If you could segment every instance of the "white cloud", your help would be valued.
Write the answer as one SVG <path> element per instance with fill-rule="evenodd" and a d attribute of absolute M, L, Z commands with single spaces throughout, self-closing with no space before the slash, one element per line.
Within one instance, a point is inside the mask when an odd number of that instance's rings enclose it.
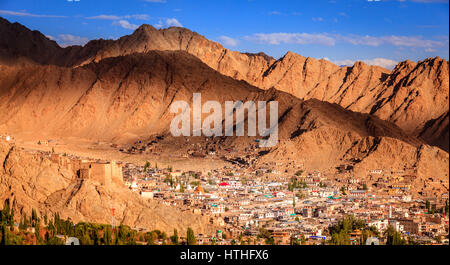
<path fill-rule="evenodd" d="M 60 45 L 61 46 L 63 47 L 75 45 L 85 45 L 89 40 L 88 38 L 84 37 L 77 36 L 69 34 L 60 34 L 56 40 Z"/>
<path fill-rule="evenodd" d="M 173 27 L 171 26 L 178 27 L 182 27 L 182 24 L 175 18 L 170 18 L 166 19 L 166 26 L 169 27 Z"/>
<path fill-rule="evenodd" d="M 322 22 L 325 20 L 321 17 L 313 17 L 312 20 L 318 22 Z"/>
<path fill-rule="evenodd" d="M 360 45 L 376 47 L 383 45 L 391 45 L 399 47 L 422 48 L 435 48 L 448 46 L 448 36 L 435 37 L 434 41 L 430 39 L 425 39 L 421 36 L 397 36 L 393 35 L 389 36 L 376 36 L 344 35 L 325 33 L 316 34 L 306 33 L 257 33 L 250 36 L 246 36 L 245 39 L 254 42 L 262 44 L 278 45 L 281 44 L 316 44 L 329 46 L 333 46 L 337 43 L 346 43 L 356 45 Z"/>
<path fill-rule="evenodd" d="M 383 67 L 389 69 L 393 69 L 398 63 L 399 62 L 390 59 L 382 58 L 373 58 L 375 59 L 362 60 L 366 63 L 370 65 L 374 65 Z"/>
<path fill-rule="evenodd" d="M 163 20 L 159 20 L 158 24 L 153 25 L 157 28 L 161 28 L 178 27 L 183 27 L 183 25 L 175 18 L 167 18 Z"/>
<path fill-rule="evenodd" d="M 145 2 L 158 3 L 166 3 L 166 0 L 144 0 Z"/>
<path fill-rule="evenodd" d="M 394 36 L 396 35 L 377 37 L 371 36 L 365 35 L 367 36 L 338 36 L 338 39 L 341 39 L 342 41 L 356 45 L 363 45 L 374 46 L 374 47 L 386 44 L 397 46 L 410 47 L 419 47 L 424 48 L 441 47 L 446 45 L 440 41 L 423 39 L 423 37 L 419 36 Z"/>
<path fill-rule="evenodd" d="M 282 15 L 282 13 L 278 11 L 272 11 L 268 14 L 271 15 Z"/>
<path fill-rule="evenodd" d="M 382 58 L 376 58 L 372 59 L 369 59 L 359 60 L 369 65 L 379 66 L 385 68 L 389 69 L 393 69 L 398 63 L 399 62 L 390 59 Z M 352 66 L 357 61 L 353 60 L 345 59 L 347 60 L 340 60 L 332 61 L 334 64 L 348 66 Z"/>
<path fill-rule="evenodd" d="M 127 29 L 134 30 L 138 28 L 138 25 L 132 24 L 126 20 L 121 20 L 113 22 L 114 25 L 118 25 L 122 27 L 123 28 Z"/>
<path fill-rule="evenodd" d="M 262 33 L 258 33 L 250 36 L 246 36 L 245 39 L 251 41 L 258 43 L 265 44 L 278 45 L 282 43 L 285 44 L 318 44 L 322 45 L 331 46 L 335 45 L 335 40 L 327 34 L 320 34 L 298 33 L 272 33 L 268 34 Z"/>
<path fill-rule="evenodd" d="M 146 14 L 136 14 L 132 15 L 127 15 L 123 17 L 125 18 L 129 18 L 139 20 L 149 20 L 150 18 L 150 16 Z"/>
<path fill-rule="evenodd" d="M 0 14 L 3 15 L 20 16 L 34 17 L 45 18 L 65 18 L 66 16 L 48 15 L 35 14 L 24 12 L 18 12 L 7 10 L 0 10 Z"/>
<path fill-rule="evenodd" d="M 333 63 L 340 66 L 352 66 L 355 62 L 355 60 L 345 59 L 344 60 L 340 60 L 330 61 Z"/>
<path fill-rule="evenodd" d="M 93 19 L 110 20 L 119 20 L 120 18 L 119 16 L 111 15 L 99 15 L 97 16 L 87 17 L 87 19 Z"/>
<path fill-rule="evenodd" d="M 217 39 L 219 39 L 219 42 L 226 46 L 230 46 L 233 47 L 237 45 L 238 44 L 238 40 L 232 38 L 227 36 L 221 36 Z"/>
<path fill-rule="evenodd" d="M 87 19 L 91 19 L 108 20 L 113 20 L 128 19 L 145 20 L 149 20 L 150 18 L 151 17 L 145 14 L 138 14 L 121 16 L 111 15 L 106 15 L 102 14 L 97 16 L 87 17 Z"/>

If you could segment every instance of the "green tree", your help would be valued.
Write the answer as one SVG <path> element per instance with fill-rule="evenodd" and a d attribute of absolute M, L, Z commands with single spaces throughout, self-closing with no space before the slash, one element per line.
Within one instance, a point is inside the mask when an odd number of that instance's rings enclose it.
<path fill-rule="evenodd" d="M 45 236 L 45 242 L 48 246 L 50 240 L 50 236 L 49 231 L 46 231 Z"/>
<path fill-rule="evenodd" d="M 268 237 L 270 238 L 266 238 L 265 243 L 267 245 L 275 245 L 275 242 L 273 237 Z"/>
<path fill-rule="evenodd" d="M 82 235 L 82 236 L 80 240 L 81 241 L 80 244 L 83 245 L 92 245 L 93 243 L 88 232 L 86 230 Z"/>
<path fill-rule="evenodd" d="M 160 235 L 160 237 L 159 237 L 162 242 L 163 246 L 164 245 L 167 239 L 167 234 L 164 232 L 163 231 Z"/>
<path fill-rule="evenodd" d="M 436 236 L 435 239 L 436 242 L 440 244 L 441 242 L 442 244 L 442 240 L 441 236 Z"/>
<path fill-rule="evenodd" d="M 174 233 L 173 234 L 170 238 L 172 244 L 174 245 L 178 245 L 179 237 L 178 238 L 178 233 L 177 229 L 174 229 Z"/>
<path fill-rule="evenodd" d="M 353 231 L 357 229 L 361 230 L 362 229 L 366 227 L 365 221 L 358 219 L 355 218 L 351 215 L 345 217 L 336 224 L 329 227 L 329 231 L 331 235 L 331 238 L 330 243 L 336 245 L 349 245 L 350 241 L 349 234 Z"/>
<path fill-rule="evenodd" d="M 23 214 L 22 230 L 26 230 L 28 227 L 28 220 L 26 216 L 26 213 Z"/>
<path fill-rule="evenodd" d="M 300 242 L 301 240 L 301 245 L 305 245 L 306 243 L 306 239 L 305 235 L 302 234 L 301 238 Z"/>
<path fill-rule="evenodd" d="M 144 172 L 148 172 L 147 171 L 150 167 L 151 166 L 149 162 L 147 161 L 144 166 Z"/>
<path fill-rule="evenodd" d="M 93 232 L 93 244 L 96 245 L 100 245 L 100 239 L 99 230 L 95 228 Z"/>
<path fill-rule="evenodd" d="M 181 183 L 180 186 L 180 192 L 183 193 L 185 192 L 185 187 L 183 183 Z"/>
<path fill-rule="evenodd" d="M 14 221 L 14 210 L 15 209 L 11 208 L 9 218 L 9 225 L 12 232 L 14 229 L 15 222 Z"/>
<path fill-rule="evenodd" d="M 1 233 L 2 231 L 1 236 L 0 245 L 7 245 L 8 239 L 7 241 L 8 236 L 8 232 L 6 228 L 5 224 L 1 224 Z"/>
<path fill-rule="evenodd" d="M 305 181 L 303 181 L 302 184 L 302 188 L 307 188 L 307 185 Z"/>
<path fill-rule="evenodd" d="M 399 232 L 395 230 L 396 229 L 392 226 L 388 226 L 384 234 L 386 238 L 386 245 L 405 245 L 406 243 L 407 242 L 403 239 L 402 238 Z"/>
<path fill-rule="evenodd" d="M 290 240 L 290 245 L 300 245 L 300 243 L 298 239 L 294 237 L 291 237 Z"/>
<path fill-rule="evenodd" d="M 41 240 L 42 240 L 40 234 L 40 228 L 39 224 L 36 224 L 35 227 L 35 231 L 36 243 L 39 244 L 40 244 Z"/>
<path fill-rule="evenodd" d="M 154 243 L 155 237 L 156 237 L 154 232 L 153 231 L 151 232 L 147 232 L 145 236 L 147 243 L 147 245 L 155 245 L 155 241 Z"/>
<path fill-rule="evenodd" d="M 3 208 L 0 212 L 0 223 L 9 224 L 10 220 L 10 207 L 9 200 L 7 199 L 4 201 Z"/>
<path fill-rule="evenodd" d="M 187 235 L 186 239 L 187 241 L 187 245 L 195 245 L 196 243 L 196 239 L 194 233 L 194 231 L 189 227 L 187 230 Z"/>
<path fill-rule="evenodd" d="M 111 228 L 110 226 L 106 226 L 104 233 L 104 244 L 107 245 L 111 245 L 112 243 L 112 233 Z"/>

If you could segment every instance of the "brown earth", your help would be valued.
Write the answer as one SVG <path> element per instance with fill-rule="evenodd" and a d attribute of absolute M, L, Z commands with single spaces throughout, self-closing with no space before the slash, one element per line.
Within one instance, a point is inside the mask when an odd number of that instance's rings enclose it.
<path fill-rule="evenodd" d="M 279 101 L 279 144 L 260 157 L 259 163 L 278 161 L 282 162 L 291 161 L 303 165 L 305 170 L 331 171 L 341 164 L 352 164 L 354 173 L 364 175 L 369 170 L 381 168 L 393 170 L 416 166 L 420 183 L 416 190 L 423 190 L 428 179 L 448 180 L 449 153 L 427 144 L 436 145 L 448 151 L 448 62 L 439 58 L 429 59 L 416 63 L 408 61 L 401 63 L 392 71 L 358 62 L 352 67 L 339 67 L 325 60 L 306 58 L 290 52 L 278 61 L 264 54 L 244 54 L 228 50 L 198 34 L 182 28 L 159 30 L 144 24 L 132 34 L 116 41 L 108 40 L 91 41 L 86 45 L 61 48 L 38 32 L 29 30 L 19 24 L 0 19 L 0 133 L 12 135 L 19 139 L 24 136 L 35 142 L 41 139 L 79 139 L 93 144 L 97 142 L 131 144 L 139 140 L 148 141 L 156 135 L 164 136 L 164 140 L 156 144 L 164 147 L 165 154 L 183 153 L 186 146 L 184 139 L 171 137 L 169 131 L 170 122 L 175 115 L 169 112 L 170 103 L 179 100 L 187 101 L 192 107 L 192 93 L 201 92 L 203 101 Z M 198 217 L 179 213 L 175 208 L 144 202 L 123 187 L 104 187 L 87 181 L 70 197 L 75 185 L 70 174 L 59 169 L 43 157 L 26 153 L 4 145 L 0 162 L 4 161 L 0 187 L 2 197 L 14 196 L 19 209 L 29 210 L 31 205 L 41 211 L 54 210 L 78 220 L 108 222 L 108 204 L 117 203 L 121 213 L 120 218 L 129 224 L 169 230 L 176 226 L 183 232 L 187 225 L 198 222 L 198 227 L 193 227 L 196 232 L 207 224 Z M 251 146 L 255 139 L 250 137 L 220 137 L 214 141 L 223 146 Z M 448 186 L 436 188 L 435 193 L 448 191 Z M 199 141 L 206 147 L 208 141 L 203 136 Z"/>
<path fill-rule="evenodd" d="M 178 153 L 186 144 L 170 136 L 169 125 L 175 114 L 169 112 L 169 106 L 173 101 L 184 100 L 192 106 L 192 93 L 201 91 L 203 103 L 209 100 L 217 100 L 224 106 L 224 101 L 275 100 L 279 102 L 279 138 L 282 143 L 266 156 L 271 159 L 284 160 L 291 158 L 295 161 L 305 161 L 305 169 L 330 170 L 342 163 L 349 163 L 362 168 L 358 173 L 377 168 L 382 164 L 394 168 L 417 165 L 417 159 L 413 156 L 405 158 L 400 150 L 406 148 L 415 154 L 418 150 L 439 154 L 439 175 L 423 169 L 424 178 L 431 174 L 441 178 L 448 177 L 448 168 L 443 165 L 448 162 L 448 154 L 426 146 L 422 140 L 404 132 L 395 125 L 371 115 L 354 112 L 333 104 L 313 99 L 305 101 L 274 89 L 261 90 L 246 83 L 221 75 L 190 54 L 180 51 L 150 51 L 150 52 L 106 59 L 77 68 L 69 68 L 53 66 L 32 66 L 26 67 L 2 66 L 0 86 L 0 111 L 5 114 L 1 117 L 1 129 L 13 134 L 34 134 L 36 142 L 41 137 L 59 138 L 76 137 L 89 140 L 132 144 L 140 139 L 145 141 L 155 135 L 165 135 L 164 146 L 165 153 Z M 249 146 L 254 141 L 248 137 L 218 137 L 222 146 Z M 401 146 L 395 151 L 368 153 L 366 146 L 373 138 L 377 139 L 371 152 L 381 143 L 392 143 Z M 367 159 L 373 155 L 378 159 Z"/>
<path fill-rule="evenodd" d="M 328 61 L 306 57 L 290 52 L 278 60 L 264 54 L 249 54 L 228 50 L 221 45 L 185 28 L 174 27 L 158 30 L 149 25 L 142 25 L 132 34 L 116 40 L 93 40 L 83 47 L 79 46 L 60 48 L 57 44 L 36 31 L 31 31 L 17 23 L 11 24 L 5 20 L 0 20 L 0 34 L 7 37 L 0 39 L 0 54 L 4 61 L 14 61 L 17 56 L 22 56 L 26 62 L 30 59 L 39 63 L 73 67 L 101 61 L 102 59 L 130 54 L 147 52 L 151 50 L 182 50 L 194 55 L 212 68 L 223 74 L 239 80 L 244 80 L 253 85 L 263 89 L 275 88 L 289 93 L 301 99 L 316 99 L 338 104 L 347 109 L 359 112 L 374 114 L 382 119 L 393 122 L 408 133 L 418 136 L 435 120 L 448 112 L 449 62 L 438 57 L 427 59 L 417 63 L 406 61 L 398 64 L 392 72 L 377 66 L 370 66 L 360 62 L 351 67 L 340 67 Z M 428 143 L 438 146 L 448 151 L 448 126 L 424 138 Z M 33 40 L 28 42 L 20 41 L 23 39 Z"/>
<path fill-rule="evenodd" d="M 54 213 L 58 213 L 64 218 L 70 218 L 75 222 L 86 221 L 111 224 L 112 220 L 112 213 L 111 208 L 115 208 L 115 221 L 117 225 L 121 223 L 135 228 L 158 229 L 171 235 L 174 228 L 184 234 L 189 226 L 197 233 L 213 234 L 217 228 L 211 224 L 208 217 L 179 210 L 178 208 L 164 205 L 155 201 L 142 199 L 137 193 L 131 191 L 123 185 L 116 184 L 104 185 L 89 179 L 81 181 L 76 178 L 73 171 L 67 169 L 50 160 L 48 156 L 38 153 L 23 152 L 19 147 L 9 144 L 0 139 L 0 163 L 2 167 L 0 171 L 0 202 L 8 198 L 12 203 L 17 217 L 24 213 L 30 216 L 33 207 L 42 216 L 46 213 L 50 216 Z"/>

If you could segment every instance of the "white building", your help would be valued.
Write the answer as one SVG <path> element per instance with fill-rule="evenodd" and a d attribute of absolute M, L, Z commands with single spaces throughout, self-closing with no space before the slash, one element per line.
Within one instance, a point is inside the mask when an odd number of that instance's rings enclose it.
<path fill-rule="evenodd" d="M 145 198 L 152 199 L 153 197 L 153 192 L 145 191 L 141 191 L 141 193 L 140 193 L 143 198 Z"/>
<path fill-rule="evenodd" d="M 383 231 L 388 227 L 389 223 L 390 222 L 386 219 L 382 219 L 384 220 L 379 220 L 370 222 L 369 221 L 368 226 L 374 226 L 376 227 L 378 231 Z"/>

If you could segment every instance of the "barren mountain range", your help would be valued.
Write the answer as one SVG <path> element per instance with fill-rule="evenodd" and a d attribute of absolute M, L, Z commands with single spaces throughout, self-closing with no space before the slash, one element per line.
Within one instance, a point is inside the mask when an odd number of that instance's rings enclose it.
<path fill-rule="evenodd" d="M 7 37 L 0 39 L 0 52 L 5 60 L 20 56 L 27 60 L 32 60 L 38 63 L 74 67 L 100 61 L 105 58 L 121 56 L 134 53 L 143 53 L 153 50 L 180 50 L 188 52 L 222 74 L 248 83 L 262 89 L 274 88 L 291 94 L 301 99 L 316 99 L 338 104 L 347 109 L 359 112 L 373 114 L 385 120 L 395 123 L 406 132 L 423 138 L 426 142 L 448 151 L 448 126 L 443 130 L 438 129 L 433 121 L 442 117 L 448 117 L 449 62 L 438 57 L 427 59 L 417 63 L 407 61 L 399 63 L 392 71 L 376 66 L 371 66 L 358 61 L 353 67 L 340 67 L 326 60 L 309 58 L 290 52 L 278 60 L 264 54 L 252 54 L 230 51 L 219 44 L 211 41 L 196 33 L 184 28 L 174 27 L 158 30 L 149 25 L 142 25 L 132 34 L 116 40 L 93 40 L 83 47 L 79 46 L 60 48 L 57 44 L 36 31 L 31 31 L 17 23 L 11 24 L 5 20 L 0 20 L 0 34 Z M 29 41 L 23 42 L 23 37 Z"/>
<path fill-rule="evenodd" d="M 328 61 L 309 58 L 290 52 L 278 60 L 263 54 L 248 54 L 231 51 L 187 29 L 175 27 L 159 30 L 147 25 L 140 26 L 133 34 L 114 40 L 94 40 L 85 45 L 62 48 L 37 31 L 31 31 L 17 23 L 12 24 L 0 17 L 0 131 L 15 134 L 28 133 L 40 137 L 73 137 L 115 143 L 132 143 L 139 139 L 149 139 L 155 135 L 164 136 L 160 144 L 171 143 L 166 152 L 182 152 L 184 140 L 173 138 L 168 130 L 173 115 L 168 109 L 173 101 L 182 100 L 192 103 L 192 93 L 201 92 L 203 102 L 210 100 L 224 101 L 275 100 L 279 102 L 279 144 L 260 155 L 259 163 L 271 161 L 302 164 L 305 170 L 329 171 L 342 164 L 352 165 L 355 174 L 365 174 L 370 170 L 381 168 L 401 169 L 415 167 L 418 175 L 414 192 L 438 193 L 448 191 L 448 187 L 427 185 L 427 181 L 436 182 L 447 179 L 449 168 L 448 87 L 448 61 L 438 58 L 430 58 L 417 63 L 406 61 L 397 65 L 393 71 L 359 62 L 351 67 L 340 67 Z M 39 202 L 52 200 L 57 190 L 45 191 L 32 181 L 26 181 L 23 173 L 11 169 L 20 165 L 11 165 L 10 147 L 3 146 L 0 188 L 3 194 L 22 194 L 20 182 L 29 183 L 24 187 L 37 187 L 42 192 Z M 218 137 L 211 140 L 214 144 L 224 146 L 249 146 L 255 142 L 251 137 Z M 79 202 L 77 207 L 68 209 L 66 214 L 88 219 L 97 214 L 90 212 L 82 216 L 68 210 L 80 211 Z M 22 205 L 31 204 L 31 195 L 17 197 Z M 19 179 L 13 186 L 11 179 Z M 22 161 L 33 161 L 40 158 L 27 159 Z M 38 168 L 34 175 L 41 176 Z"/>

